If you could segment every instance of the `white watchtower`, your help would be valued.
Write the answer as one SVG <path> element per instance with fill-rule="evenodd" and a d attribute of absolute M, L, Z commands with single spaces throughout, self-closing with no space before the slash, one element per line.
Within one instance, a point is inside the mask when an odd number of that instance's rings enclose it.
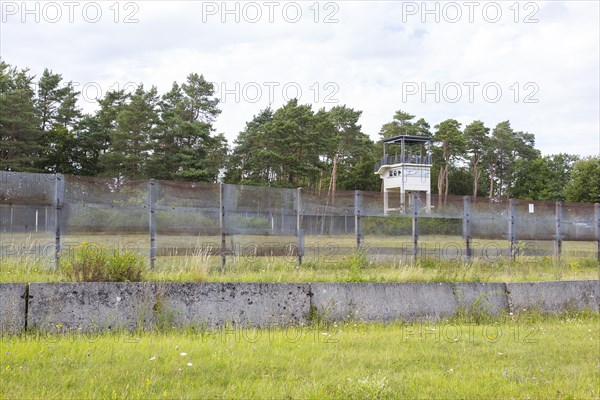
<path fill-rule="evenodd" d="M 403 213 L 406 202 L 406 196 L 415 192 L 426 194 L 426 206 L 429 211 L 431 207 L 431 153 L 432 137 L 402 135 L 383 140 L 383 159 L 377 164 L 375 173 L 379 175 L 383 181 L 384 195 L 384 210 L 386 214 L 390 211 L 399 210 Z M 391 192 L 393 197 L 388 197 Z M 412 197 L 409 196 L 409 202 Z"/>

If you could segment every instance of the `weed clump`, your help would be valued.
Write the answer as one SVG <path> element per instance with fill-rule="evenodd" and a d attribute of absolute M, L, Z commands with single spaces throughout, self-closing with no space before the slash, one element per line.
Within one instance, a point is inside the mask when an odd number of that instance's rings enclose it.
<path fill-rule="evenodd" d="M 136 252 L 129 250 L 110 249 L 98 244 L 86 242 L 82 242 L 79 246 L 74 247 L 70 249 L 66 256 L 61 257 L 59 263 L 59 269 L 69 278 L 73 281 L 94 282 L 138 282 L 143 280 L 145 272 L 144 261 L 142 257 Z"/>
<path fill-rule="evenodd" d="M 367 250 L 363 248 L 359 248 L 352 255 L 342 260 L 339 265 L 341 268 L 347 271 L 347 275 L 345 279 L 346 282 L 364 282 L 365 280 L 363 275 L 363 271 L 367 269 L 370 265 Z"/>

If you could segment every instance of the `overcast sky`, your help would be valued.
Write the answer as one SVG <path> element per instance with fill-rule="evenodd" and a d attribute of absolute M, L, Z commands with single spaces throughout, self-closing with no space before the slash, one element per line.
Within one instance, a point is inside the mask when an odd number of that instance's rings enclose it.
<path fill-rule="evenodd" d="M 110 89 L 131 88 L 133 84 L 156 85 L 161 94 L 169 89 L 173 81 L 182 82 L 189 73 L 197 72 L 218 86 L 222 112 L 215 124 L 216 132 L 224 132 L 231 144 L 250 118 L 271 103 L 275 109 L 294 96 L 316 109 L 344 105 L 363 111 L 361 122 L 364 131 L 377 141 L 381 125 L 391 120 L 395 111 L 401 109 L 426 119 L 433 126 L 445 119 L 455 118 L 465 125 L 478 118 L 491 128 L 501 121 L 509 119 L 514 129 L 535 134 L 537 147 L 545 154 L 564 152 L 582 155 L 600 155 L 600 10 L 598 1 L 498 2 L 303 1 L 229 2 L 174 1 L 39 2 L 1 1 L 0 56 L 9 64 L 28 68 L 38 76 L 47 67 L 84 90 L 81 106 L 88 111 L 94 110 L 94 98 Z"/>

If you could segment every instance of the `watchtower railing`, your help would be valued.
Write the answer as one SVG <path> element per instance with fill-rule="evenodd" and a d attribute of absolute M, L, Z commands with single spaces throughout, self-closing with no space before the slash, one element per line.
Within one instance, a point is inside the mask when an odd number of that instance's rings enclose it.
<path fill-rule="evenodd" d="M 403 157 L 400 155 L 386 155 L 382 157 L 381 161 L 376 164 L 375 171 L 379 170 L 380 166 L 387 165 L 401 164 L 403 163 L 408 164 L 427 165 L 431 165 L 431 155 L 412 155 L 408 154 Z"/>

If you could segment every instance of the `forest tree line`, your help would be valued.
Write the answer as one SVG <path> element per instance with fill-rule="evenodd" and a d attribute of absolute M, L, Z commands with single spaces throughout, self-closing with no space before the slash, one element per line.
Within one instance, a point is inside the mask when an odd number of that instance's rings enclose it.
<path fill-rule="evenodd" d="M 228 143 L 223 133 L 216 133 L 213 124 L 221 113 L 213 85 L 200 74 L 192 73 L 181 83 L 174 82 L 169 91 L 159 94 L 155 86 L 147 87 L 141 84 L 133 91 L 111 90 L 104 94 L 93 114 L 84 113 L 79 105 L 79 94 L 72 83 L 63 79 L 62 75 L 46 69 L 38 79 L 26 69 L 20 69 L 0 60 L 0 171 L 60 173 L 89 176 L 107 176 L 133 180 L 149 178 L 203 182 L 218 182 L 279 187 L 304 187 L 334 192 L 338 190 L 381 190 L 381 180 L 373 171 L 383 152 L 382 144 L 371 140 L 359 123 L 362 112 L 344 105 L 317 109 L 293 99 L 275 110 L 269 107 L 258 111 L 232 143 Z M 482 121 L 474 121 L 465 126 L 454 119 L 447 119 L 432 127 L 428 122 L 400 109 L 379 130 L 380 139 L 406 134 L 433 137 L 432 193 L 541 200 L 600 202 L 600 157 L 583 158 L 569 154 L 542 155 L 535 147 L 535 134 L 515 130 L 508 119 L 490 128 Z"/>

